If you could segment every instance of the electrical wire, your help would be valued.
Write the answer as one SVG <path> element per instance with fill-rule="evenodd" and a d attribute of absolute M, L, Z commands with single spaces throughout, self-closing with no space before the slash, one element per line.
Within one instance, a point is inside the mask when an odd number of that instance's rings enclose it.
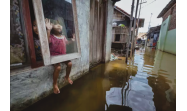
<path fill-rule="evenodd" d="M 142 8 L 142 9 L 147 6 L 151 4 L 157 0 L 153 0 L 152 2 L 148 4 L 143 7 Z"/>

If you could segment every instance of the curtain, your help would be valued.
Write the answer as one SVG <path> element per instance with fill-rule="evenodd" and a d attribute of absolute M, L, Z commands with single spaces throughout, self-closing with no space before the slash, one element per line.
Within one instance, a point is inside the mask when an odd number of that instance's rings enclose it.
<path fill-rule="evenodd" d="M 10 0 L 10 64 L 18 63 L 22 63 L 26 61 L 25 50 L 24 37 L 21 25 L 20 10 L 19 3 L 20 5 L 19 0 Z"/>

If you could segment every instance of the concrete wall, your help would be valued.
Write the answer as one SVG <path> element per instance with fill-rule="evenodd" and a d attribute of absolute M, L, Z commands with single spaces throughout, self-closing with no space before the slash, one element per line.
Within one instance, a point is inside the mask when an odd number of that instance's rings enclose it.
<path fill-rule="evenodd" d="M 176 54 L 176 29 L 170 30 L 168 31 L 169 26 L 170 22 L 171 16 L 168 16 L 168 17 L 162 24 L 159 37 L 158 44 L 158 48 L 159 50 L 167 52 L 172 54 Z"/>
<path fill-rule="evenodd" d="M 106 31 L 107 29 L 106 33 L 106 37 L 105 46 L 106 44 L 105 49 L 105 62 L 109 62 L 110 60 L 111 49 L 112 39 L 112 27 L 113 13 L 114 9 L 113 2 L 110 0 L 108 0 L 108 4 L 107 7 L 108 5 L 107 9 L 108 7 L 107 13 L 108 17 L 107 15 L 107 27 Z"/>
<path fill-rule="evenodd" d="M 53 73 L 54 69 L 52 65 L 48 66 L 44 66 L 39 68 L 33 69 L 25 69 L 21 71 L 11 73 L 10 80 L 10 90 L 11 88 L 10 95 L 10 102 L 11 110 L 14 111 L 21 110 L 28 106 L 45 97 L 52 93 L 52 87 L 53 79 L 52 81 Z M 81 76 L 86 72 L 88 72 L 89 68 L 89 26 L 90 6 L 90 0 L 76 0 L 77 11 L 78 17 L 78 22 L 79 32 L 81 51 L 81 58 L 73 60 L 72 61 L 73 64 L 72 69 L 70 76 L 73 80 L 74 80 Z M 66 85 L 63 78 L 65 75 L 65 70 L 66 66 L 62 63 L 62 69 L 59 75 L 59 80 L 58 80 L 60 88 Z"/>
<path fill-rule="evenodd" d="M 166 37 L 169 24 L 169 17 L 162 23 L 159 36 L 159 39 L 157 43 L 158 45 L 158 49 L 164 51 L 164 46 Z"/>
<path fill-rule="evenodd" d="M 168 31 L 165 43 L 164 51 L 167 52 L 174 54 L 176 54 L 176 29 L 175 29 Z"/>

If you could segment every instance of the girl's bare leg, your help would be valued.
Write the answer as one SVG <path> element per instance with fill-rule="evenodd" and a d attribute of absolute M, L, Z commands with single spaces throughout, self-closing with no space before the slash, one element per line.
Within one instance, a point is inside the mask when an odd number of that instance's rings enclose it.
<path fill-rule="evenodd" d="M 58 63 L 54 65 L 55 70 L 54 68 L 53 79 L 53 90 L 55 94 L 61 93 L 60 92 L 60 91 L 58 87 L 57 78 L 58 80 L 59 73 L 61 69 L 61 67 L 60 63 Z"/>
<path fill-rule="evenodd" d="M 67 62 L 63 62 L 65 63 L 67 67 L 66 68 L 66 74 L 65 79 L 71 84 L 73 84 L 73 82 L 69 77 L 71 70 L 72 65 L 71 61 L 65 61 Z"/>

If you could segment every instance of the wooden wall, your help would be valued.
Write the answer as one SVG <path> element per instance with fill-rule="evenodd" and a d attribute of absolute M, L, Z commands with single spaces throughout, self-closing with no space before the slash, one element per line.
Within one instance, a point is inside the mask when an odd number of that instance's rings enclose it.
<path fill-rule="evenodd" d="M 125 15 L 119 12 L 118 10 L 114 9 L 113 20 L 114 21 L 120 21 L 125 20 Z"/>
<path fill-rule="evenodd" d="M 128 28 L 124 27 L 126 28 L 118 27 L 113 27 L 113 28 L 112 32 L 113 30 L 112 43 L 126 43 L 126 40 L 128 36 L 129 32 L 128 33 Z M 120 34 L 120 41 L 115 41 L 115 38 L 116 34 Z"/>
<path fill-rule="evenodd" d="M 105 23 L 106 21 L 106 4 L 105 0 L 100 0 L 99 2 L 96 0 L 91 0 L 90 3 L 90 38 L 89 36 L 90 42 L 90 49 L 89 54 L 90 52 L 89 59 L 90 67 L 91 67 L 101 62 L 103 57 L 103 49 L 104 39 L 106 27 Z"/>

